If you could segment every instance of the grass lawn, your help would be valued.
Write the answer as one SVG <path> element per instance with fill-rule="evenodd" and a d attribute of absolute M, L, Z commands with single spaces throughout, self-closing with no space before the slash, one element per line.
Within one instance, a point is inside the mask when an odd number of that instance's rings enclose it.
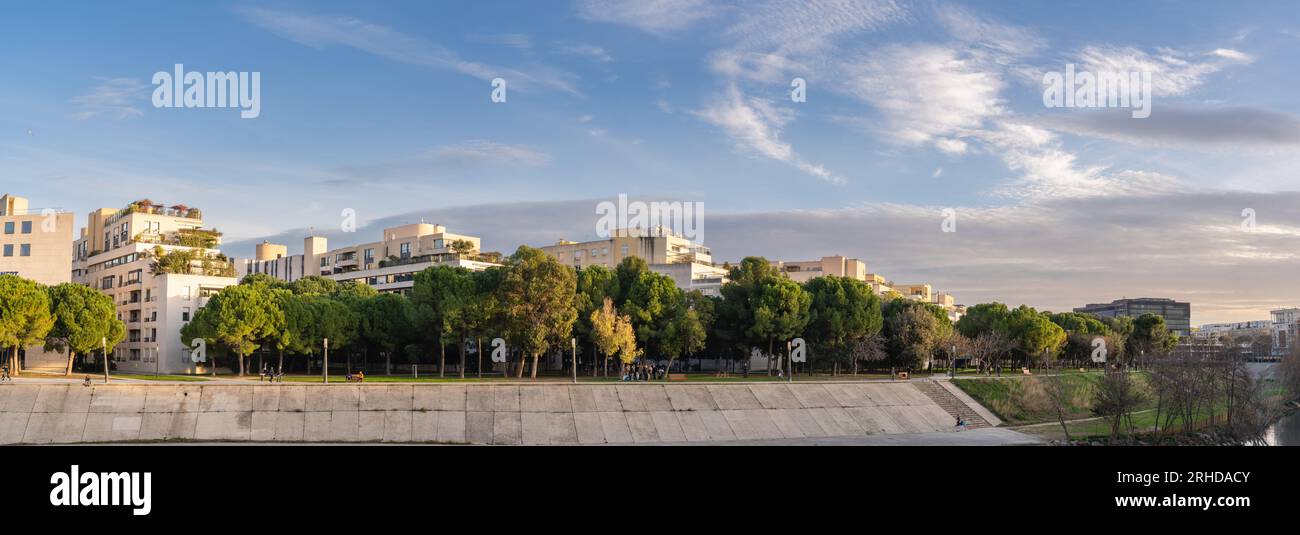
<path fill-rule="evenodd" d="M 1010 426 L 1027 425 L 1054 421 L 1058 419 L 1054 406 L 1047 395 L 1044 378 L 1040 376 L 1005 375 L 1000 378 L 995 377 L 957 380 L 953 383 L 993 412 Z M 1091 418 L 1091 401 L 1094 387 L 1102 375 L 1098 372 L 1081 373 L 1075 370 L 1071 373 L 1064 373 L 1061 378 L 1069 385 L 1073 394 L 1063 407 L 1067 419 Z"/>
<path fill-rule="evenodd" d="M 365 383 L 457 383 L 530 381 L 528 374 L 521 379 L 497 375 L 478 378 L 469 373 L 465 379 L 460 379 L 457 373 L 441 378 L 434 375 L 421 375 L 417 378 L 407 375 L 365 375 Z M 788 378 L 771 376 L 763 374 L 752 374 L 747 379 L 741 374 L 733 374 L 727 377 L 717 377 L 712 373 L 687 374 L 685 382 L 721 382 L 725 383 L 762 382 L 785 382 Z M 796 375 L 794 382 L 872 380 L 889 379 L 889 374 L 830 375 L 826 373 L 815 375 Z M 285 375 L 284 382 L 292 383 L 321 383 L 321 375 Z M 603 377 L 595 377 L 580 375 L 577 380 L 582 383 L 620 383 L 620 378 L 615 376 Z M 537 378 L 537 382 L 572 382 L 572 376 L 542 375 Z M 346 383 L 345 375 L 331 375 L 330 383 Z M 258 380 L 258 375 L 245 375 L 244 380 Z M 670 381 L 637 381 L 641 383 L 666 383 Z M 237 379 L 235 375 L 221 375 L 222 378 Z"/>
<path fill-rule="evenodd" d="M 109 376 L 112 378 L 117 378 L 143 380 L 171 381 L 186 382 L 198 382 L 209 381 L 211 377 L 188 375 L 168 375 L 138 374 L 116 374 Z M 91 373 L 92 379 L 98 378 L 102 378 L 102 374 L 97 376 Z"/>

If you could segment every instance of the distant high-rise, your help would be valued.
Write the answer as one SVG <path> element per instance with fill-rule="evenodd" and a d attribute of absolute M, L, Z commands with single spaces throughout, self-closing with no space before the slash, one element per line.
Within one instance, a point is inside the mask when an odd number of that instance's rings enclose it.
<path fill-rule="evenodd" d="M 1177 301 L 1166 298 L 1124 298 L 1105 304 L 1089 304 L 1083 307 L 1074 308 L 1074 312 L 1088 313 L 1104 317 L 1116 317 L 1125 316 L 1135 318 L 1149 313 L 1163 317 L 1169 330 L 1180 337 L 1187 337 L 1191 334 L 1190 317 L 1190 303 Z"/>

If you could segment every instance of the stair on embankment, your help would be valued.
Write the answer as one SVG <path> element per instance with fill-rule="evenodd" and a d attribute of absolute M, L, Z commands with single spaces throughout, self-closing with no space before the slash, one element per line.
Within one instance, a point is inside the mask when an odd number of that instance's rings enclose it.
<path fill-rule="evenodd" d="M 931 380 L 914 381 L 914 386 L 932 400 L 953 418 L 954 422 L 959 417 L 965 421 L 968 428 L 980 428 L 993 427 L 986 420 L 964 402 L 935 381 Z"/>

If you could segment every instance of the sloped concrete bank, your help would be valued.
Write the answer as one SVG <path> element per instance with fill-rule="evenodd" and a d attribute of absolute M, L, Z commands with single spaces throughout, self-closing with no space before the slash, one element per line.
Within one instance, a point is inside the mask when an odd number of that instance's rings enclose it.
<path fill-rule="evenodd" d="M 332 384 L 220 385 L 198 384 L 126 385 L 24 384 L 0 386 L 0 444 L 33 444 L 164 440 L 320 442 L 425 442 L 499 444 L 671 443 L 915 433 L 953 430 L 953 418 L 909 382 L 706 384 Z"/>

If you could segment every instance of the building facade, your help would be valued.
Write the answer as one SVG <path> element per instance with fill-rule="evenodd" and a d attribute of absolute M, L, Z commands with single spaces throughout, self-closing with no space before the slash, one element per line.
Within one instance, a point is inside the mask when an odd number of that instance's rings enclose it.
<path fill-rule="evenodd" d="M 126 325 L 126 337 L 114 350 L 112 358 L 120 373 L 203 373 L 203 363 L 193 363 L 188 346 L 181 339 L 180 330 L 206 302 L 208 297 L 237 282 L 234 263 L 219 251 L 221 233 L 204 228 L 200 210 L 182 205 L 164 206 L 143 199 L 120 209 L 100 209 L 89 214 L 87 224 L 73 243 L 72 279 L 99 290 L 114 299 L 118 317 Z"/>
<path fill-rule="evenodd" d="M 441 225 L 418 223 L 384 229 L 383 240 L 329 250 L 327 238 L 316 236 L 304 238 L 303 255 L 287 255 L 287 246 L 264 242 L 256 247 L 256 258 L 238 262 L 239 276 L 262 273 L 291 283 L 306 276 L 320 276 L 342 282 L 353 281 L 368 285 L 382 292 L 406 293 L 413 287 L 415 274 L 430 267 L 444 265 L 478 271 L 500 265 L 500 254 L 480 252 L 480 237 L 450 233 Z"/>
<path fill-rule="evenodd" d="M 1098 304 L 1089 304 L 1083 307 L 1073 308 L 1074 312 L 1088 313 L 1103 317 L 1116 317 L 1125 316 L 1135 318 L 1149 313 L 1163 317 L 1169 331 L 1181 337 L 1191 336 L 1191 304 L 1186 302 L 1178 302 L 1172 299 L 1162 298 L 1121 298 L 1110 303 Z"/>
<path fill-rule="evenodd" d="M 69 245 L 72 241 L 74 221 L 74 214 L 48 209 L 31 209 L 26 198 L 6 194 L 0 197 L 0 274 L 16 275 L 46 285 L 54 285 L 71 281 L 72 259 L 72 250 Z"/>
<path fill-rule="evenodd" d="M 1291 353 L 1300 341 L 1300 308 L 1285 308 L 1270 311 L 1271 319 L 1270 326 L 1272 338 L 1273 357 L 1282 357 Z"/>
<path fill-rule="evenodd" d="M 866 263 L 860 260 L 837 255 L 823 257 L 819 260 L 797 261 L 770 261 L 771 265 L 787 277 L 801 284 L 819 276 L 836 276 L 853 278 L 867 283 L 875 294 L 882 295 L 897 294 L 909 299 L 938 305 L 948 312 L 949 320 L 955 323 L 964 313 L 965 307 L 956 303 L 955 298 L 949 294 L 933 292 L 930 284 L 897 284 L 878 274 L 868 272 Z"/>
<path fill-rule="evenodd" d="M 579 270 L 584 267 L 596 265 L 613 269 L 627 257 L 639 257 L 646 261 L 651 271 L 672 277 L 678 287 L 687 291 L 698 290 L 707 295 L 720 296 L 721 285 L 727 281 L 728 270 L 713 264 L 710 249 L 673 233 L 670 229 L 661 226 L 650 229 L 633 228 L 615 229 L 608 238 L 582 242 L 562 240 L 553 245 L 540 247 L 542 251 L 555 258 L 559 262 Z"/>

